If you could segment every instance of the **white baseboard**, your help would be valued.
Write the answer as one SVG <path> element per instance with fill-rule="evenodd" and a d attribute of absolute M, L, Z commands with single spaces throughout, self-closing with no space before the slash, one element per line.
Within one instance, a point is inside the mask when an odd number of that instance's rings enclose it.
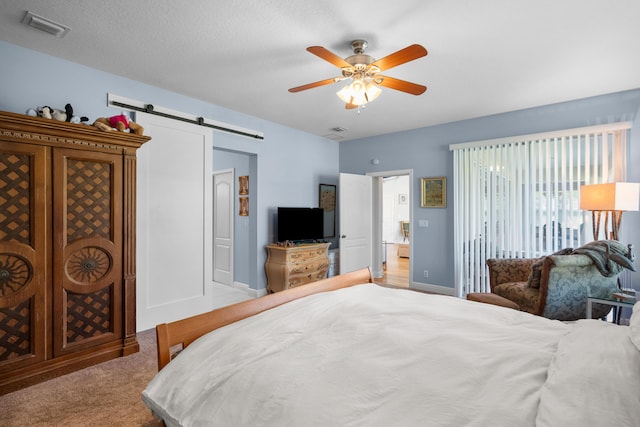
<path fill-rule="evenodd" d="M 375 280 L 377 278 L 382 278 L 384 275 L 384 271 L 382 270 L 372 270 L 371 272 L 372 276 Z"/>
<path fill-rule="evenodd" d="M 238 291 L 243 294 L 248 296 L 250 298 L 256 298 L 261 297 L 267 295 L 267 289 L 258 289 L 260 290 L 251 289 L 249 285 L 245 283 L 239 282 L 235 282 L 231 285 L 227 285 L 216 282 L 213 282 L 214 284 L 227 287 L 227 288 L 232 289 Z"/>
<path fill-rule="evenodd" d="M 455 288 L 452 288 L 438 285 L 428 284 L 417 282 L 411 282 L 410 288 L 422 291 L 440 294 L 452 296 L 456 296 Z"/>
<path fill-rule="evenodd" d="M 234 281 L 231 287 L 249 295 L 250 293 L 250 289 L 249 285 L 241 282 Z"/>
<path fill-rule="evenodd" d="M 267 291 L 266 288 L 262 288 L 264 289 L 255 290 L 253 289 L 249 289 L 249 295 L 253 297 L 254 298 L 258 298 L 267 295 Z"/>
<path fill-rule="evenodd" d="M 233 287 L 234 288 L 239 290 L 247 294 L 249 297 L 254 298 L 258 298 L 267 295 L 267 290 L 265 289 L 255 290 L 256 289 L 251 289 L 248 284 L 243 283 L 239 282 L 234 282 Z"/>
<path fill-rule="evenodd" d="M 264 289 L 257 290 L 255 289 L 251 289 L 248 284 L 236 282 L 235 281 L 233 287 L 244 292 L 250 297 L 255 299 L 266 295 L 268 290 Z"/>

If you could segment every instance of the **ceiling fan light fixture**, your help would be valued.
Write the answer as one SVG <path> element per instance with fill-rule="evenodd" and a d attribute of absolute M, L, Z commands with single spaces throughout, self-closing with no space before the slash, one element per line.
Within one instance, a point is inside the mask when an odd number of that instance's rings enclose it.
<path fill-rule="evenodd" d="M 382 92 L 380 88 L 375 83 L 371 82 L 367 84 L 366 93 L 368 101 L 370 102 L 376 99 L 381 93 Z"/>
<path fill-rule="evenodd" d="M 350 101 L 355 101 L 357 97 L 359 99 L 361 96 L 355 91 L 353 86 L 353 82 L 347 85 L 346 85 L 340 90 L 336 94 L 343 102 L 348 103 L 352 103 L 356 105 L 361 105 Z"/>
<path fill-rule="evenodd" d="M 337 96 L 344 102 L 350 104 L 359 106 L 363 105 L 367 103 L 365 87 L 362 83 L 356 80 L 350 84 L 345 86 L 341 90 L 337 92 Z"/>
<path fill-rule="evenodd" d="M 375 84 L 371 82 L 367 82 L 362 79 L 355 79 L 351 84 L 347 85 L 337 92 L 337 96 L 345 103 L 360 106 L 364 105 L 376 99 L 381 94 L 381 89 Z"/>
<path fill-rule="evenodd" d="M 346 85 L 335 94 L 345 103 L 345 109 L 353 109 L 363 107 L 368 103 L 376 99 L 381 93 L 381 86 L 414 95 L 419 95 L 427 91 L 425 86 L 385 76 L 380 73 L 397 66 L 414 60 L 427 55 L 427 50 L 419 44 L 414 44 L 377 60 L 363 52 L 368 45 L 365 40 L 354 40 L 351 45 L 354 54 L 344 59 L 321 46 L 309 46 L 307 51 L 341 69 L 341 76 L 327 79 L 291 88 L 288 91 L 294 93 L 338 82 L 343 80 L 350 79 L 350 83 Z"/>

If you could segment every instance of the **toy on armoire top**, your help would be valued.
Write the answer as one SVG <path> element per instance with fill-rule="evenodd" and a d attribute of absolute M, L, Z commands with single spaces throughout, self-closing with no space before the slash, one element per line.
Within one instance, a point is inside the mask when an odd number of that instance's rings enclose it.
<path fill-rule="evenodd" d="M 114 129 L 119 131 L 124 132 L 128 129 L 130 133 L 142 135 L 145 129 L 140 125 L 131 120 L 124 114 L 119 115 L 113 116 L 107 118 L 103 117 L 96 119 L 93 124 L 95 126 L 99 129 L 106 131 L 110 131 Z"/>
<path fill-rule="evenodd" d="M 69 103 L 65 105 L 65 110 L 53 108 L 49 106 L 44 106 L 33 109 L 29 109 L 26 113 L 27 115 L 41 117 L 61 121 L 73 123 L 79 123 L 88 122 L 89 118 L 82 116 L 83 117 L 74 116 L 73 106 Z"/>
<path fill-rule="evenodd" d="M 128 132 L 139 135 L 143 135 L 144 129 L 142 126 L 129 119 L 129 117 L 123 113 L 109 117 L 101 117 L 96 119 L 92 125 L 101 130 L 106 131 L 110 131 L 115 130 L 123 132 Z M 66 104 L 64 110 L 52 108 L 48 106 L 39 107 L 27 110 L 26 115 L 41 117 L 49 119 L 74 123 L 84 123 L 90 120 L 86 117 L 73 116 L 73 108 L 70 104 Z"/>

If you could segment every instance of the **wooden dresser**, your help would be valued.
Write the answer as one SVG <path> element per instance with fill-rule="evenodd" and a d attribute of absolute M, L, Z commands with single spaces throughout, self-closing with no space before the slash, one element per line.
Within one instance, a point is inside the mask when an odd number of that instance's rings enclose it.
<path fill-rule="evenodd" d="M 0 111 L 0 395 L 99 362 L 137 352 L 135 308 L 135 221 L 136 151 L 149 137 L 119 132 L 105 132 L 83 124 L 74 124 Z"/>
<path fill-rule="evenodd" d="M 326 278 L 330 264 L 330 260 L 328 254 L 328 249 L 331 243 L 317 243 L 315 244 L 303 244 L 296 246 L 286 247 L 275 244 L 267 245 L 268 256 L 266 261 L 265 268 L 268 282 L 267 287 L 268 292 L 276 292 Z"/>

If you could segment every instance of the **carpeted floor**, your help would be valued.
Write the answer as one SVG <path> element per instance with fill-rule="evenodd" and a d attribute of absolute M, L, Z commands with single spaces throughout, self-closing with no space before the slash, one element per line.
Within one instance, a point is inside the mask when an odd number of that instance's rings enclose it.
<path fill-rule="evenodd" d="M 138 334 L 140 352 L 123 358 L 119 358 L 29 387 L 0 397 L 0 423 L 3 427 L 52 426 L 155 426 L 153 417 L 141 400 L 141 392 L 157 371 L 155 330 L 151 329 Z"/>

